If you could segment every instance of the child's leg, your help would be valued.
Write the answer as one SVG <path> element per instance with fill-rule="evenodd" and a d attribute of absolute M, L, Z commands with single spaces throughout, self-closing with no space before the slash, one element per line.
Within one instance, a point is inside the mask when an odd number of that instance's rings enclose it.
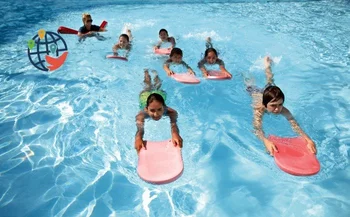
<path fill-rule="evenodd" d="M 272 71 L 271 66 L 273 62 L 271 58 L 267 56 L 264 58 L 265 72 L 267 83 L 268 84 L 274 84 L 274 80 Z"/>
<path fill-rule="evenodd" d="M 144 90 L 146 91 L 150 91 L 152 86 L 151 80 L 151 76 L 149 74 L 148 69 L 144 69 L 144 86 L 145 84 Z"/>
<path fill-rule="evenodd" d="M 126 33 L 129 37 L 129 42 L 131 42 L 133 38 L 132 39 L 132 34 L 130 29 L 126 29 Z"/>
<path fill-rule="evenodd" d="M 152 70 L 153 75 L 154 73 L 154 77 L 153 81 L 154 83 L 154 87 L 156 90 L 160 89 L 160 88 L 162 84 L 162 82 L 159 77 L 156 70 Z"/>
<path fill-rule="evenodd" d="M 211 43 L 211 39 L 209 36 L 206 40 L 206 49 L 211 48 L 213 48 L 212 41 Z"/>

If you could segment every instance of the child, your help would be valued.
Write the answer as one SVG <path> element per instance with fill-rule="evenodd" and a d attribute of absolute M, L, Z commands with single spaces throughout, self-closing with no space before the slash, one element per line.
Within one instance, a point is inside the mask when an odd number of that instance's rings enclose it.
<path fill-rule="evenodd" d="M 167 60 L 165 62 L 163 66 L 163 67 L 167 74 L 169 76 L 173 74 L 175 73 L 169 69 L 170 64 L 181 64 L 185 66 L 190 74 L 195 74 L 193 70 L 182 60 L 183 54 L 181 49 L 179 48 L 173 48 L 171 51 L 170 56 L 171 57 Z"/>
<path fill-rule="evenodd" d="M 161 119 L 163 115 L 165 116 L 169 116 L 170 120 L 172 137 L 172 141 L 175 146 L 178 145 L 182 149 L 182 139 L 179 134 L 179 130 L 177 126 L 177 114 L 176 110 L 166 106 L 165 101 L 166 97 L 166 93 L 162 90 L 160 90 L 161 82 L 155 70 L 153 73 L 155 74 L 154 81 L 154 86 L 151 82 L 151 78 L 147 69 L 144 72 L 145 79 L 144 77 L 145 88 L 140 94 L 140 108 L 142 109 L 136 117 L 137 131 L 135 137 L 135 148 L 138 153 L 144 145 L 143 137 L 144 133 L 144 121 L 147 117 L 157 121 Z"/>
<path fill-rule="evenodd" d="M 217 51 L 213 48 L 210 37 L 207 38 L 206 48 L 207 48 L 205 52 L 204 57 L 199 63 L 198 61 L 198 66 L 202 72 L 204 77 L 208 77 L 208 73 L 206 69 L 204 64 L 218 64 L 220 68 L 220 70 L 226 74 L 227 76 L 232 77 L 232 76 L 226 69 L 222 60 L 218 58 Z"/>
<path fill-rule="evenodd" d="M 171 45 L 170 49 L 174 48 L 176 44 L 175 39 L 173 37 L 169 37 L 168 34 L 167 30 L 165 29 L 161 29 L 159 32 L 159 36 L 160 40 L 154 48 L 157 49 L 159 49 L 162 43 L 166 42 L 170 42 L 171 44 Z"/>
<path fill-rule="evenodd" d="M 91 15 L 87 13 L 83 13 L 82 18 L 82 19 L 84 26 L 80 27 L 80 28 L 78 32 L 78 36 L 80 39 L 85 36 L 94 36 L 96 32 L 102 32 L 107 31 L 106 29 L 102 28 L 99 27 L 101 26 L 93 25 L 92 24 L 93 21 Z"/>
<path fill-rule="evenodd" d="M 126 54 L 125 56 L 126 58 L 128 54 L 131 49 L 131 43 L 132 37 L 131 30 L 127 29 L 126 30 L 127 34 L 121 34 L 119 37 L 118 41 L 112 48 L 114 55 L 118 56 L 118 50 L 121 49 L 126 50 Z"/>
<path fill-rule="evenodd" d="M 254 101 L 254 118 L 253 122 L 255 133 L 259 139 L 263 141 L 267 151 L 273 157 L 274 152 L 278 152 L 277 148 L 271 141 L 266 138 L 262 129 L 262 117 L 266 112 L 276 114 L 280 114 L 284 116 L 290 123 L 293 130 L 301 136 L 307 141 L 307 147 L 311 153 L 316 154 L 316 148 L 314 143 L 304 131 L 300 127 L 290 112 L 287 108 L 283 106 L 284 100 L 284 95 L 280 88 L 274 85 L 273 80 L 273 75 L 271 69 L 271 64 L 272 60 L 268 57 L 265 57 L 264 61 L 265 63 L 265 72 L 267 80 L 267 87 L 263 90 L 259 90 L 258 88 L 248 85 L 247 86 L 247 91 L 250 92 L 253 97 Z"/>

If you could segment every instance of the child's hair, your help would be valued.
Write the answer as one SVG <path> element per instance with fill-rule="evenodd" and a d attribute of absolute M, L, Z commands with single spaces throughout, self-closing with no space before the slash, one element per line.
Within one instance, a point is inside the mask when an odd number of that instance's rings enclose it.
<path fill-rule="evenodd" d="M 181 49 L 179 48 L 174 48 L 171 50 L 170 57 L 171 57 L 176 54 L 179 55 L 183 56 L 183 53 Z"/>
<path fill-rule="evenodd" d="M 166 29 L 160 29 L 159 32 L 159 34 L 164 31 L 164 33 L 165 31 L 168 36 L 168 33 Z"/>
<path fill-rule="evenodd" d="M 263 95 L 263 104 L 266 108 L 269 102 L 275 102 L 281 99 L 282 99 L 284 103 L 284 100 L 285 98 L 283 93 L 281 89 L 279 87 L 275 86 L 269 86 L 264 90 Z"/>
<path fill-rule="evenodd" d="M 218 55 L 217 52 L 214 48 L 209 48 L 207 49 L 206 50 L 204 55 L 206 58 L 209 52 L 214 52 L 217 58 Z"/>
<path fill-rule="evenodd" d="M 129 36 L 126 34 L 122 34 L 118 37 L 120 38 L 121 37 L 125 37 L 129 43 Z"/>
<path fill-rule="evenodd" d="M 149 95 L 147 99 L 146 106 L 147 109 L 149 105 L 149 104 L 153 102 L 153 101 L 157 101 L 161 103 L 164 107 L 165 106 L 165 102 L 163 97 L 159 94 L 157 93 L 153 93 Z"/>
<path fill-rule="evenodd" d="M 84 24 L 86 20 L 91 19 L 91 15 L 88 13 L 83 13 L 82 16 L 82 20 Z"/>

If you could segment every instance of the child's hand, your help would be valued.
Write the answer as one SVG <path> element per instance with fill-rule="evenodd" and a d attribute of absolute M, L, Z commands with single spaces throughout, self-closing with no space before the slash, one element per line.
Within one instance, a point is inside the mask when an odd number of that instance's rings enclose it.
<path fill-rule="evenodd" d="M 167 75 L 170 76 L 176 73 L 172 72 L 174 71 L 169 70 L 168 72 L 167 70 Z"/>
<path fill-rule="evenodd" d="M 278 152 L 277 148 L 276 147 L 270 140 L 266 139 L 264 139 L 264 144 L 269 155 L 270 154 L 272 156 L 274 156 L 274 152 Z"/>
<path fill-rule="evenodd" d="M 144 142 L 142 139 L 136 139 L 135 142 L 135 148 L 137 152 L 138 154 L 139 152 L 143 146 Z"/>
<path fill-rule="evenodd" d="M 315 145 L 313 141 L 309 139 L 307 139 L 307 147 L 311 153 L 316 154 L 317 152 Z"/>
<path fill-rule="evenodd" d="M 225 71 L 225 73 L 228 77 L 232 78 L 232 74 L 231 74 L 227 71 Z"/>
<path fill-rule="evenodd" d="M 189 70 L 189 73 L 193 75 L 195 75 L 195 72 L 193 70 Z"/>
<path fill-rule="evenodd" d="M 181 137 L 178 133 L 173 133 L 172 136 L 172 141 L 175 146 L 176 146 L 178 145 L 181 149 L 183 145 L 182 143 L 183 141 Z"/>

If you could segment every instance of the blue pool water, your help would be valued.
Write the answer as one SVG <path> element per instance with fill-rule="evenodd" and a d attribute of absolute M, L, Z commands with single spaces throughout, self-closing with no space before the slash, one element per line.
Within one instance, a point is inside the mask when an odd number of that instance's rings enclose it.
<path fill-rule="evenodd" d="M 349 73 L 350 59 L 350 1 L 210 1 L 140 1 L 100 1 L 47 1 L 36 1 L 2 2 L 0 7 L 4 15 L 1 26 L 3 30 L 0 55 L 0 216 L 112 216 L 212 216 L 326 217 L 347 217 L 350 212 L 350 172 L 349 161 L 350 133 L 349 129 L 350 79 Z M 253 135 L 251 100 L 244 87 L 242 73 L 253 75 L 259 87 L 264 85 L 262 58 L 267 54 L 275 59 L 273 70 L 276 84 L 282 88 L 286 96 L 285 106 L 291 111 L 301 126 L 316 143 L 321 170 L 317 175 L 309 177 L 295 177 L 279 171 L 272 158 L 265 153 L 263 144 Z M 183 154 L 185 169 L 183 175 L 173 183 L 157 186 L 143 182 L 136 174 L 137 156 L 133 147 L 135 131 L 135 116 L 138 111 L 138 95 L 142 88 L 143 68 L 157 69 L 168 94 L 167 104 L 179 112 L 178 124 L 184 141 Z M 156 43 L 160 28 L 166 28 L 184 51 L 184 59 L 202 77 L 196 65 L 205 49 L 204 39 L 209 35 L 233 77 L 230 81 L 210 81 L 202 79 L 200 85 L 187 85 L 178 83 L 166 76 L 162 68 L 164 58 L 155 56 L 151 51 L 152 44 Z M 63 35 L 69 50 L 68 58 L 62 67 L 52 73 L 40 71 L 31 65 L 26 52 L 27 43 L 41 28 L 55 32 L 60 25 L 78 29 L 81 25 L 82 12 L 90 12 L 96 25 L 106 19 L 109 23 L 105 42 L 90 38 L 80 44 L 73 35 Z M 128 62 L 105 59 L 126 22 L 130 26 L 134 36 L 134 46 Z M 264 133 L 285 136 L 295 136 L 285 118 L 266 116 L 264 120 Z M 167 118 L 156 122 L 147 122 L 145 138 L 157 140 L 170 138 L 170 128 Z"/>

